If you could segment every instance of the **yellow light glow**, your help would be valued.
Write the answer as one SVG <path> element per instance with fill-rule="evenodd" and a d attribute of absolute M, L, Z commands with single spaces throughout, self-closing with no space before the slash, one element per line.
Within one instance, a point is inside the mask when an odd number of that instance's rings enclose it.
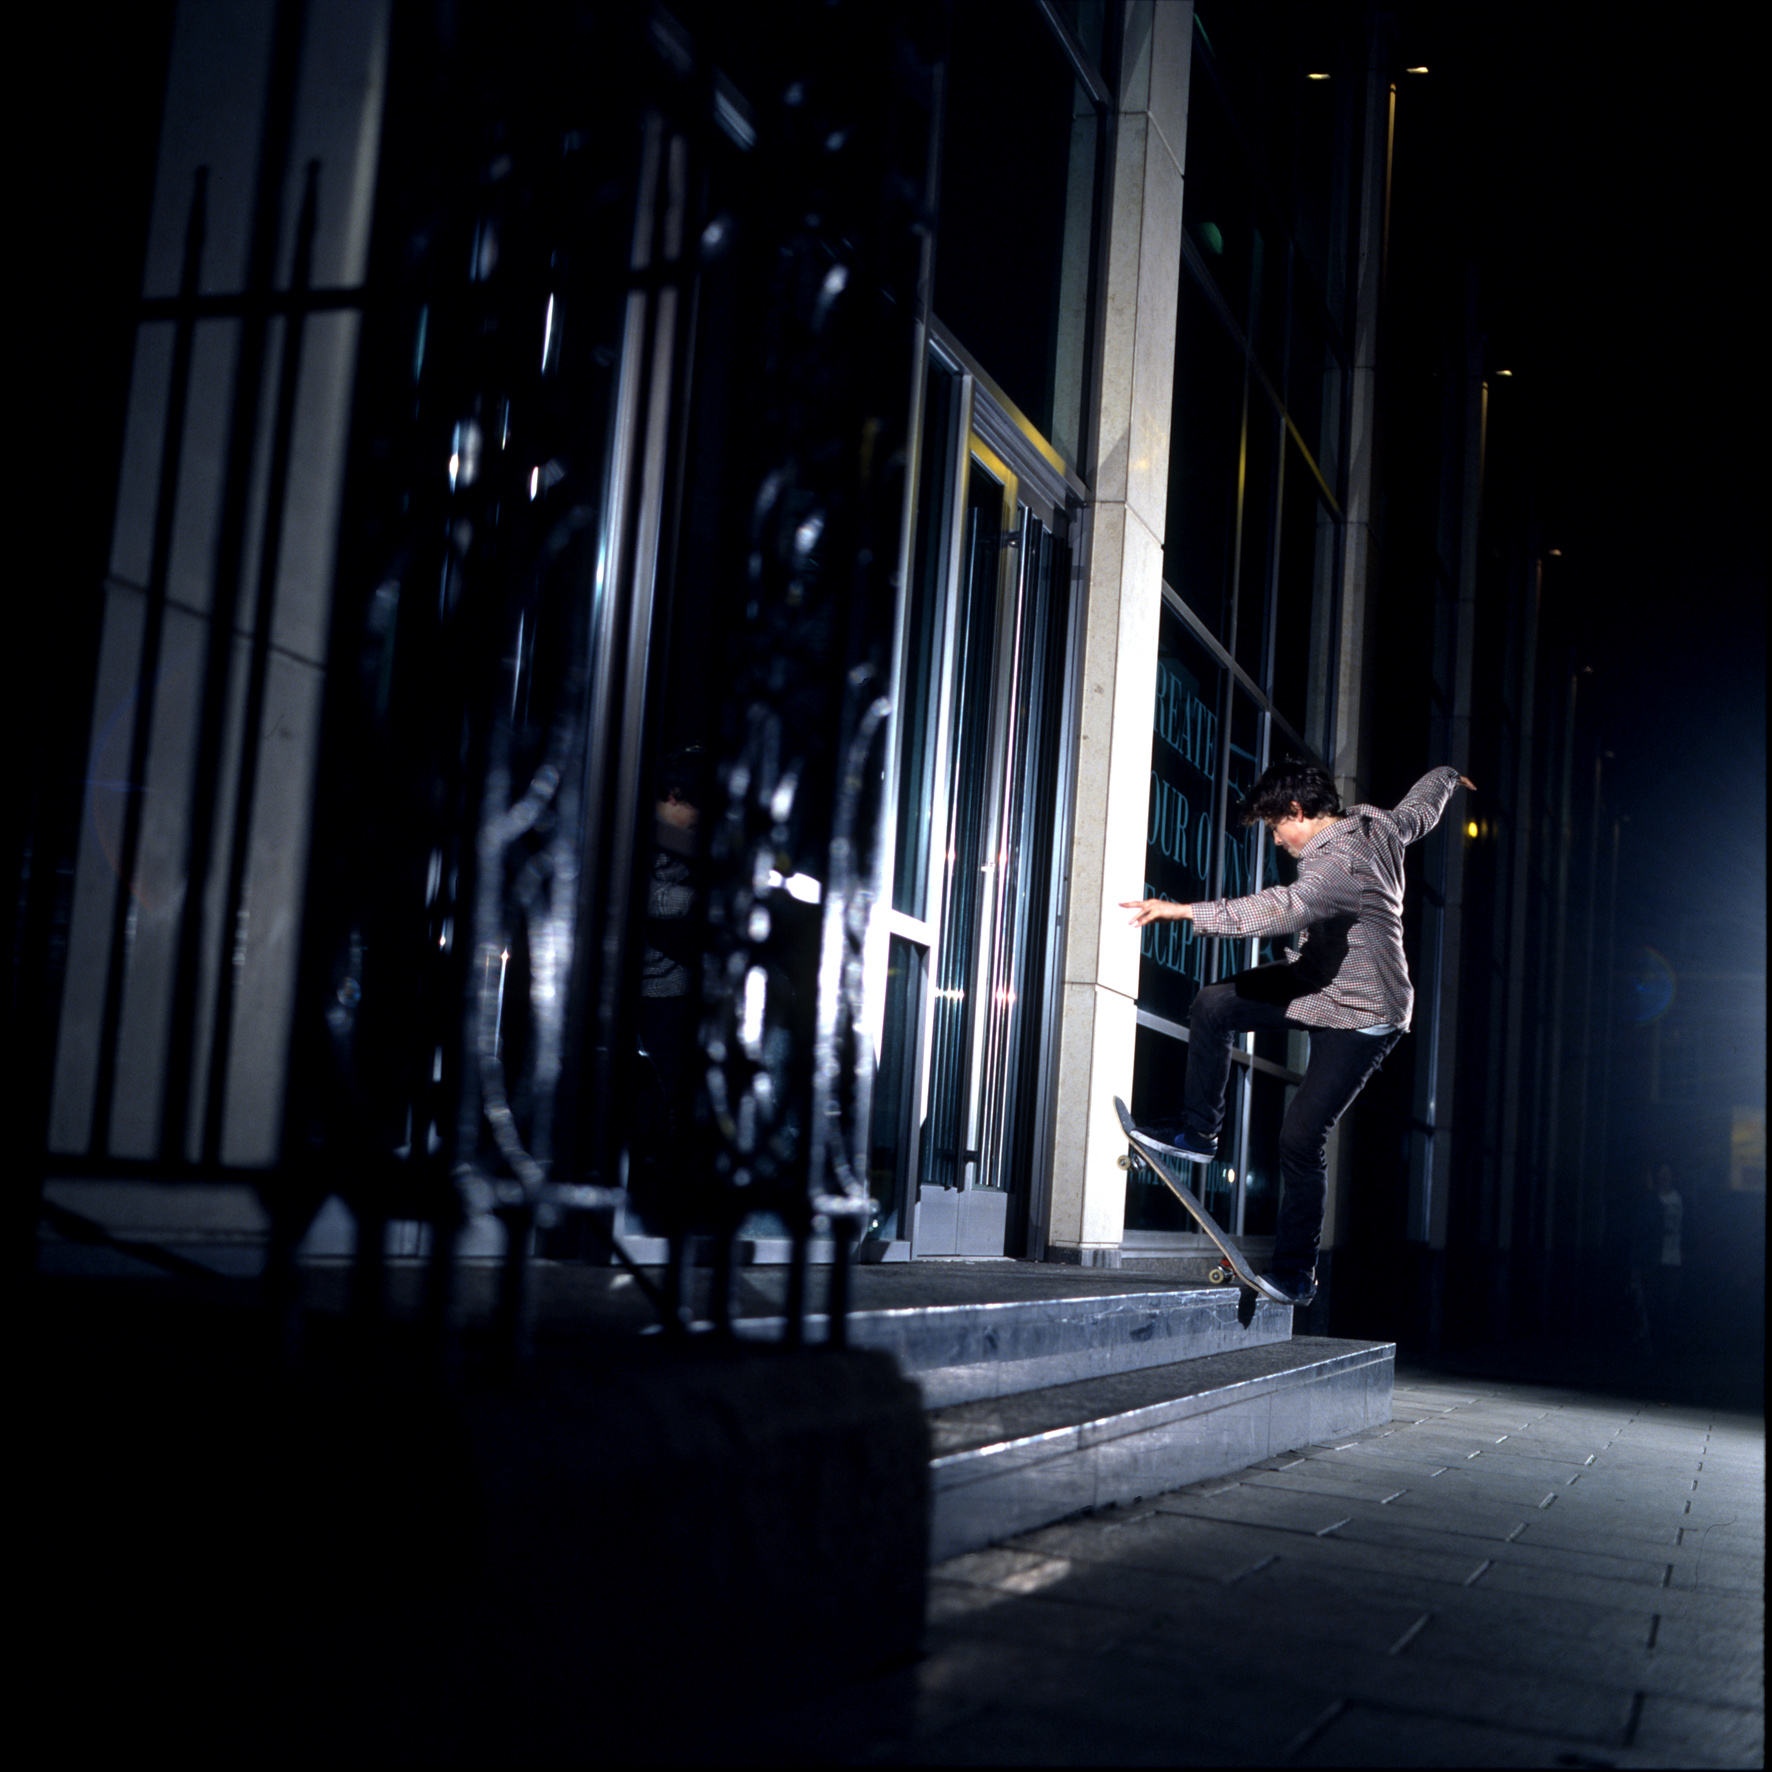
<path fill-rule="evenodd" d="M 1306 78 L 1311 81 L 1328 81 L 1332 76 L 1326 72 L 1308 72 Z"/>
<path fill-rule="evenodd" d="M 1480 833 L 1478 823 L 1474 821 L 1469 821 L 1466 828 L 1468 837 L 1474 839 L 1478 837 Z"/>
<path fill-rule="evenodd" d="M 1496 377 L 1511 377 L 1514 373 L 1509 369 L 1498 369 L 1493 372 Z"/>
<path fill-rule="evenodd" d="M 1406 74 L 1417 75 L 1425 75 L 1429 72 L 1429 68 L 1423 65 L 1407 67 L 1404 71 Z"/>

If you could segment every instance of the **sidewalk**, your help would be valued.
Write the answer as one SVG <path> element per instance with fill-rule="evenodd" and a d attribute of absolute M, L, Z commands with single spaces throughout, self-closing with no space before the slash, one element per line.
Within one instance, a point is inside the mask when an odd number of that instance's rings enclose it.
<path fill-rule="evenodd" d="M 1764 1764 L 1764 1422 L 1759 1415 L 1401 1369 L 1392 1424 L 1225 1478 L 1042 1530 L 934 1568 L 923 1660 L 733 1744 L 736 1757 L 881 1763 L 1726 1767 Z"/>

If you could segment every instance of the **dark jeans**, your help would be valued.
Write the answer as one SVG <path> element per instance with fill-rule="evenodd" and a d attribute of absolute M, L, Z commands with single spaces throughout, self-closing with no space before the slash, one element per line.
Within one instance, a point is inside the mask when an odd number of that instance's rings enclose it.
<path fill-rule="evenodd" d="M 1272 1267 L 1286 1274 L 1314 1268 L 1324 1215 L 1327 1186 L 1326 1138 L 1329 1132 L 1401 1036 L 1311 1027 L 1290 1019 L 1286 1012 L 1297 986 L 1297 975 L 1289 965 L 1254 968 L 1200 990 L 1190 1012 L 1183 1126 L 1195 1137 L 1216 1143 L 1222 1126 L 1233 1033 L 1303 1028 L 1311 1038 L 1304 1078 L 1286 1113 L 1278 1140 L 1283 1184 Z"/>

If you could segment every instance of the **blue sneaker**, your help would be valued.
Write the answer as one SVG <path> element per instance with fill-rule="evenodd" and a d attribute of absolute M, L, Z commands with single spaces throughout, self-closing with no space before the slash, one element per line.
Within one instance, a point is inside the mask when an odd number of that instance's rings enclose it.
<path fill-rule="evenodd" d="M 1164 1142 L 1164 1149 L 1192 1162 L 1209 1163 L 1216 1159 L 1216 1144 L 1199 1140 L 1184 1130 L 1176 1134 L 1173 1139 Z"/>
<path fill-rule="evenodd" d="M 1283 1298 L 1284 1302 L 1299 1308 L 1307 1306 L 1313 1301 L 1318 1290 L 1314 1270 L 1281 1273 L 1270 1270 L 1259 1277 Z"/>

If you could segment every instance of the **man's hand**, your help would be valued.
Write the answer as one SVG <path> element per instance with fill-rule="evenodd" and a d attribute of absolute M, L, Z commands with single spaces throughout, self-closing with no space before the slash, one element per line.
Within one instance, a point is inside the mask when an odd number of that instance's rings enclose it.
<path fill-rule="evenodd" d="M 1137 901 L 1121 901 L 1121 907 L 1133 910 L 1135 914 L 1130 920 L 1131 927 L 1139 927 L 1158 920 L 1192 920 L 1194 907 L 1190 904 L 1179 904 L 1156 898 L 1149 898 Z"/>
<path fill-rule="evenodd" d="M 1461 774 L 1458 778 L 1460 784 L 1467 790 L 1476 791 L 1476 784 L 1467 777 Z"/>

